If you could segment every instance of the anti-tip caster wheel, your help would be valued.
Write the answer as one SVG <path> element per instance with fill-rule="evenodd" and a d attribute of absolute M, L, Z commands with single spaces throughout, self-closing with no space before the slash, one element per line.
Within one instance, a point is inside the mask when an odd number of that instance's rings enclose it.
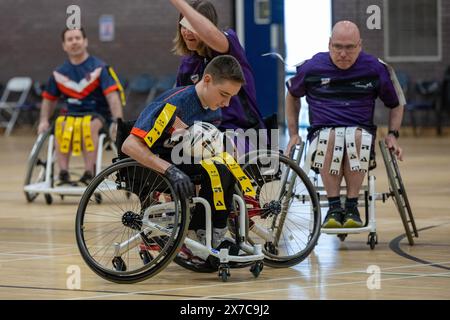
<path fill-rule="evenodd" d="M 377 238 L 377 234 L 375 233 L 370 233 L 368 237 L 368 241 L 367 243 L 373 251 L 374 247 L 375 249 L 376 244 L 378 244 Z"/>
<path fill-rule="evenodd" d="M 337 236 L 340 240 L 341 242 L 345 241 L 345 240 L 347 236 L 347 234 L 338 234 Z"/>
<path fill-rule="evenodd" d="M 228 265 L 221 265 L 219 268 L 219 276 L 222 280 L 223 282 L 227 282 L 229 277 L 230 277 L 230 269 Z"/>
<path fill-rule="evenodd" d="M 257 261 L 250 269 L 251 272 L 254 276 L 256 278 L 258 277 L 263 269 L 264 264 L 263 263 L 262 261 Z"/>
<path fill-rule="evenodd" d="M 44 194 L 46 204 L 51 205 L 53 201 L 53 199 L 51 195 L 49 194 Z"/>

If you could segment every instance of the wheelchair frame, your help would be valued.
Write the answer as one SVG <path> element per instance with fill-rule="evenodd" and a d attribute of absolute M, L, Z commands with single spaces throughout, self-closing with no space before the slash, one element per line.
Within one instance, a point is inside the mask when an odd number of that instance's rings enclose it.
<path fill-rule="evenodd" d="M 392 151 L 387 148 L 384 142 L 380 140 L 379 144 L 389 181 L 389 192 L 377 193 L 375 187 L 375 176 L 371 175 L 371 171 L 367 171 L 367 184 L 363 184 L 358 197 L 359 200 L 364 200 L 364 205 L 359 201 L 359 207 L 365 207 L 365 224 L 359 228 L 321 228 L 321 233 L 337 235 L 340 240 L 344 241 L 348 234 L 356 234 L 369 232 L 367 243 L 373 250 L 378 242 L 376 227 L 375 200 L 381 200 L 384 202 L 390 197 L 392 197 L 397 208 L 405 230 L 409 245 L 414 245 L 413 237 L 418 237 L 418 233 L 405 188 L 402 181 L 399 168 L 395 156 Z M 312 177 L 319 198 L 321 207 L 328 207 L 328 202 L 324 186 L 319 186 L 319 173 Z M 300 145 L 295 146 L 298 155 L 293 157 L 299 164 L 306 144 L 302 141 Z M 345 187 L 341 187 L 341 191 L 345 191 Z"/>
<path fill-rule="evenodd" d="M 62 199 L 66 196 L 81 196 L 86 189 L 86 186 L 54 186 L 54 179 L 55 147 L 55 138 L 52 127 L 45 132 L 40 134 L 33 146 L 28 159 L 28 167 L 23 189 L 28 202 L 32 202 L 38 195 L 42 193 L 44 194 L 46 203 L 50 205 L 53 200 L 51 194 L 60 195 Z M 104 133 L 100 131 L 97 152 L 95 174 L 101 173 L 102 168 L 102 163 L 106 137 L 108 136 Z M 31 182 L 34 168 L 42 166 L 39 173 L 37 182 Z M 44 147 L 47 140 L 48 140 L 46 160 L 44 160 L 39 158 L 39 154 Z M 117 156 L 117 149 L 113 142 L 109 144 Z"/>
<path fill-rule="evenodd" d="M 94 272 L 108 280 L 120 283 L 130 283 L 144 280 L 158 273 L 175 258 L 183 242 L 199 250 L 207 255 L 217 258 L 219 262 L 219 277 L 226 282 L 230 274 L 230 263 L 235 262 L 244 265 L 251 265 L 250 271 L 256 278 L 260 273 L 267 259 L 261 244 L 253 242 L 249 236 L 249 222 L 246 202 L 241 195 L 233 195 L 235 209 L 239 208 L 236 243 L 245 255 L 231 255 L 228 248 L 217 250 L 212 247 L 212 228 L 210 204 L 204 198 L 194 197 L 191 203 L 186 205 L 186 210 L 181 205 L 181 212 L 168 213 L 176 207 L 178 202 L 184 203 L 184 199 L 179 199 L 170 183 L 165 177 L 131 159 L 127 158 L 116 162 L 97 175 L 90 184 L 81 198 L 77 213 L 76 226 L 76 236 L 81 255 Z M 293 167 L 301 180 L 308 183 L 307 191 L 311 195 L 313 206 L 308 208 L 307 215 L 313 218 L 308 227 L 310 232 L 306 247 L 292 256 L 281 257 L 279 261 L 270 260 L 271 266 L 282 267 L 291 266 L 305 259 L 314 248 L 320 233 L 320 210 L 317 198 L 311 183 L 299 166 Z M 206 245 L 186 237 L 191 207 L 198 203 L 205 207 L 206 225 Z M 90 230 L 89 214 L 93 216 L 91 224 L 102 223 L 95 220 L 104 217 L 115 217 L 117 224 L 115 229 L 123 230 L 122 234 L 129 234 L 130 230 L 134 234 L 111 245 L 101 243 L 101 226 L 94 228 L 95 232 Z M 99 209 L 98 214 L 94 213 L 100 204 L 90 198 L 101 194 L 102 188 L 109 188 L 113 195 L 103 197 L 112 200 L 121 199 L 120 195 L 114 196 L 114 192 L 125 191 L 128 199 L 134 194 L 139 197 L 139 204 L 123 199 L 133 209 L 127 210 L 127 205 L 114 205 L 112 210 L 106 211 Z M 151 240 L 155 238 L 167 237 L 167 243 L 155 241 L 159 247 L 156 258 L 151 256 Z M 155 192 L 168 195 L 169 202 L 163 199 L 152 205 Z M 136 267 L 137 255 L 133 249 L 138 247 L 140 243 L 144 243 L 144 251 L 139 247 L 141 264 Z M 90 232 L 100 237 L 99 243 L 86 243 L 92 238 L 84 236 Z M 151 191 L 147 186 L 156 184 L 159 188 L 162 181 L 168 186 L 162 191 L 155 189 Z M 101 246 L 106 247 L 103 257 L 97 257 L 94 248 Z M 265 230 L 270 239 L 278 239 L 273 233 L 275 229 Z M 288 192 L 294 198 L 292 182 L 288 189 L 280 192 Z M 110 248 L 105 263 L 101 264 L 110 246 L 114 247 L 113 254 Z M 289 170 L 285 170 L 282 180 L 288 180 Z M 129 270 L 125 260 L 132 264 L 133 270 Z M 287 164 L 291 164 L 292 160 L 284 157 Z M 285 201 L 283 205 L 288 206 L 290 201 Z M 170 242 L 174 243 L 172 247 L 167 245 Z M 135 183 L 138 190 L 133 190 Z M 172 232 L 167 226 L 172 225 Z M 283 183 L 283 189 L 288 184 Z M 148 205 L 149 197 L 152 202 Z M 120 209 L 113 212 L 116 207 Z M 296 176 L 291 176 L 294 181 Z M 218 271 L 214 268 L 211 272 Z M 167 236 L 171 231 L 171 237 Z M 176 239 L 172 239 L 176 233 Z"/>

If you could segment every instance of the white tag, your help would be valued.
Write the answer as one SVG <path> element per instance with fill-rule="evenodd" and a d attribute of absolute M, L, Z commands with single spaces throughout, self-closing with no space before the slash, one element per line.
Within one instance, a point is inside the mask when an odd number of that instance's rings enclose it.
<path fill-rule="evenodd" d="M 324 164 L 325 156 L 326 155 L 329 138 L 330 132 L 331 132 L 331 128 L 326 128 L 322 130 L 321 129 L 319 136 L 317 148 L 315 158 L 312 166 L 315 168 L 319 168 L 319 169 L 323 168 Z"/>
<path fill-rule="evenodd" d="M 333 175 L 339 175 L 340 169 L 342 166 L 343 157 L 345 144 L 345 127 L 337 127 L 339 128 L 335 128 L 335 141 L 333 155 L 329 173 Z"/>
<path fill-rule="evenodd" d="M 362 129 L 362 135 L 360 151 L 360 171 L 363 172 L 367 172 L 369 167 L 370 158 L 370 154 L 372 142 L 372 135 L 368 132 L 366 130 Z"/>
<path fill-rule="evenodd" d="M 345 138 L 346 142 L 346 149 L 351 171 L 359 171 L 360 167 L 360 165 L 356 147 L 355 136 L 357 127 L 347 127 L 346 130 L 346 134 Z"/>

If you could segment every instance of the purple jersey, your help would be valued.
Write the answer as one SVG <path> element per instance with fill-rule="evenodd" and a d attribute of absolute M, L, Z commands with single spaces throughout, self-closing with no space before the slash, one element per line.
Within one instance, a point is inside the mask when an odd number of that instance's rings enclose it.
<path fill-rule="evenodd" d="M 286 84 L 291 95 L 298 98 L 306 95 L 306 99 L 309 106 L 311 128 L 329 126 L 361 126 L 371 129 L 375 128 L 373 121 L 373 117 L 376 97 L 379 97 L 388 108 L 396 108 L 404 99 L 393 70 L 371 55 L 361 52 L 353 66 L 346 70 L 340 69 L 334 65 L 328 52 L 323 52 L 317 54 L 297 67 L 297 73 Z"/>
<path fill-rule="evenodd" d="M 228 28 L 224 33 L 228 40 L 229 44 L 229 50 L 226 54 L 232 55 L 238 60 L 243 70 L 246 82 L 237 96 L 232 98 L 229 107 L 222 109 L 222 121 L 219 129 L 234 129 L 241 128 L 245 129 L 250 128 L 265 128 L 262 119 L 260 112 L 257 106 L 255 83 L 251 67 L 246 57 L 245 53 L 234 30 Z M 195 53 L 191 55 L 183 57 L 178 70 L 177 79 L 177 86 L 184 86 L 193 84 L 200 80 L 203 75 L 204 70 L 209 61 L 213 58 L 223 54 L 213 51 L 212 57 L 208 58 L 202 57 Z"/>

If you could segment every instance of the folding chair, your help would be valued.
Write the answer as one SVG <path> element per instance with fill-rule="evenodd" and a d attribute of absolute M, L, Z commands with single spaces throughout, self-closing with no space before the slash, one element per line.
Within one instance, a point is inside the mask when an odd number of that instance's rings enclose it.
<path fill-rule="evenodd" d="M 6 128 L 5 133 L 6 137 L 10 135 L 20 113 L 21 107 L 25 102 L 27 98 L 32 85 L 32 80 L 28 77 L 12 77 L 8 82 L 0 100 L 0 127 Z M 14 101 L 8 101 L 8 100 L 12 94 L 17 96 L 19 94 L 18 100 Z"/>

